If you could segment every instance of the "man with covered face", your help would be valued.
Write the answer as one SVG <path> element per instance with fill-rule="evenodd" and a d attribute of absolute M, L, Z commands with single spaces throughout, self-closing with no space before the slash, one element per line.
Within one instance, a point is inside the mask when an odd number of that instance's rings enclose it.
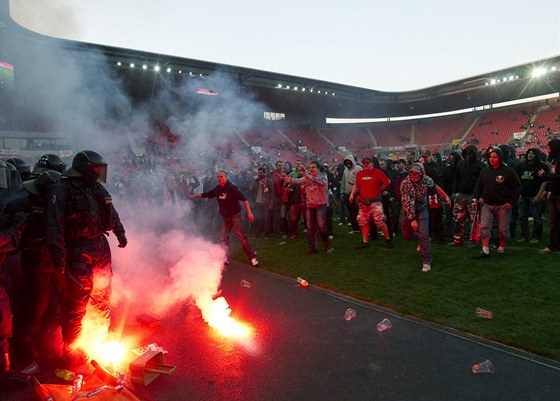
<path fill-rule="evenodd" d="M 519 163 L 516 169 L 521 181 L 522 191 L 518 206 L 518 215 L 521 231 L 521 237 L 517 242 L 523 242 L 538 243 L 541 239 L 543 231 L 542 215 L 544 211 L 545 202 L 537 196 L 542 183 L 546 181 L 544 174 L 548 173 L 549 169 L 548 165 L 541 161 L 541 151 L 537 148 L 531 148 L 526 151 L 525 161 Z M 528 219 L 529 215 L 533 217 L 533 222 L 532 239 L 529 233 L 529 224 Z"/>
<path fill-rule="evenodd" d="M 491 233 L 494 223 L 498 225 L 499 245 L 497 252 L 498 257 L 503 257 L 505 245 L 511 234 L 509 228 L 512 208 L 518 201 L 521 194 L 521 183 L 516 171 L 502 162 L 504 155 L 499 147 L 490 146 L 486 151 L 486 157 L 489 165 L 481 171 L 475 188 L 473 200 L 475 207 L 481 207 L 480 223 L 479 227 L 482 245 L 482 251 L 478 254 L 473 256 L 473 259 L 482 259 L 490 257 L 489 243 L 491 238 Z"/>
<path fill-rule="evenodd" d="M 474 145 L 470 145 L 462 151 L 462 159 L 457 166 L 453 189 L 454 195 L 454 202 L 453 213 L 455 226 L 454 241 L 449 245 L 458 246 L 463 245 L 467 221 L 472 222 L 476 212 L 472 207 L 472 202 L 474 190 L 479 174 L 487 166 L 478 159 L 477 149 Z"/>
<path fill-rule="evenodd" d="M 82 332 L 82 322 L 91 294 L 95 300 L 94 305 L 100 326 L 108 328 L 112 270 L 111 263 L 111 251 L 105 233 L 112 231 L 116 236 L 121 249 L 127 245 L 125 231 L 118 214 L 112 203 L 112 197 L 97 180 L 106 181 L 107 163 L 99 153 L 85 149 L 74 156 L 71 168 L 63 173 L 64 178 L 58 183 L 48 187 L 45 214 L 47 229 L 46 236 L 54 267 L 66 276 L 67 295 L 61 306 L 61 319 L 63 346 L 63 359 L 70 364 L 84 363 L 88 357 L 84 350 L 75 345 Z"/>
<path fill-rule="evenodd" d="M 431 240 L 429 234 L 429 220 L 428 191 L 433 188 L 438 195 L 445 199 L 446 203 L 450 204 L 450 200 L 446 193 L 433 181 L 433 179 L 426 175 L 423 164 L 416 162 L 411 165 L 407 178 L 406 176 L 401 183 L 400 190 L 402 197 L 401 201 L 403 210 L 402 229 L 403 238 L 406 240 L 412 240 L 417 239 L 419 243 L 419 248 L 422 258 L 422 271 L 427 272 L 431 270 L 432 261 L 431 246 Z"/>

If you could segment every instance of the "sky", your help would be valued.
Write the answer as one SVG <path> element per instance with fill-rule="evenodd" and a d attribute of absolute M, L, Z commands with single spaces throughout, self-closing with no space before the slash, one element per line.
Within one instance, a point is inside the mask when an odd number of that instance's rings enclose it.
<path fill-rule="evenodd" d="M 10 0 L 11 17 L 25 27 L 50 36 L 170 55 L 309 78 L 382 91 L 406 91 L 420 89 L 547 58 L 560 54 L 560 0 L 543 0 L 537 4 L 521 0 L 500 1 L 492 0 L 451 1 L 447 0 L 403 0 L 396 2 L 368 0 L 317 0 L 272 2 L 251 0 L 226 1 L 154 0 Z"/>

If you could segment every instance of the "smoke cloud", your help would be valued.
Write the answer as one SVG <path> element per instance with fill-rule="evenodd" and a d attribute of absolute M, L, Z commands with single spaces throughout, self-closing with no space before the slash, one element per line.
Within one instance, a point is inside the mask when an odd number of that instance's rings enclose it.
<path fill-rule="evenodd" d="M 147 139 L 154 131 L 154 121 L 166 124 L 179 139 L 176 144 L 176 152 L 182 162 L 202 168 L 208 163 L 200 156 L 228 143 L 240 141 L 239 134 L 254 126 L 262 116 L 263 107 L 244 92 L 242 88 L 225 74 L 218 73 L 202 78 L 185 78 L 179 84 L 164 72 L 160 73 L 158 90 L 144 101 L 129 96 L 126 81 L 119 77 L 118 68 L 97 51 L 76 50 L 74 45 L 47 46 L 41 41 L 37 43 L 25 42 L 27 49 L 24 53 L 15 50 L 16 93 L 14 94 L 15 120 L 29 118 L 39 121 L 54 135 L 68 138 L 72 150 L 92 149 L 102 154 L 109 162 L 109 183 L 114 172 L 122 173 L 122 156 L 131 154 L 131 149 L 143 149 Z M 225 253 L 223 247 L 199 235 L 195 224 L 189 220 L 192 212 L 189 202 L 182 202 L 184 216 L 181 220 L 165 209 L 158 195 L 150 194 L 149 199 L 121 198 L 116 195 L 114 189 L 108 188 L 114 197 L 114 203 L 126 230 L 129 245 L 124 249 L 117 248 L 115 238 L 111 235 L 113 259 L 113 304 L 127 303 L 131 314 L 152 313 L 160 317 L 177 304 L 211 298 L 219 289 Z M 168 155 L 162 155 L 151 170 L 136 173 L 134 186 L 149 186 L 154 193 L 161 193 L 164 175 L 172 169 Z M 208 96 L 197 94 L 199 87 L 219 92 L 219 96 Z"/>

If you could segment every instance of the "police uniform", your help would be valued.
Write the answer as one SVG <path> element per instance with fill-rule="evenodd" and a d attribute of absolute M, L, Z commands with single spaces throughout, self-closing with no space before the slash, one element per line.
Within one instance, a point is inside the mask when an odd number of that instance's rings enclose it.
<path fill-rule="evenodd" d="M 71 168 L 64 173 L 66 177 L 58 183 L 48 188 L 46 213 L 47 231 L 47 241 L 54 266 L 61 271 L 66 270 L 67 296 L 61 307 L 61 322 L 65 356 L 72 360 L 70 345 L 80 336 L 82 329 L 82 319 L 85 315 L 90 293 L 96 300 L 96 311 L 104 324 L 108 327 L 109 321 L 109 307 L 111 291 L 111 252 L 105 233 L 112 231 L 117 237 L 120 247 L 125 247 L 127 242 L 124 228 L 112 203 L 112 198 L 103 186 L 97 182 L 100 167 L 106 168 L 106 164 L 101 156 L 93 151 L 82 151 L 75 156 Z M 94 278 L 103 278 L 104 287 L 94 288 Z"/>

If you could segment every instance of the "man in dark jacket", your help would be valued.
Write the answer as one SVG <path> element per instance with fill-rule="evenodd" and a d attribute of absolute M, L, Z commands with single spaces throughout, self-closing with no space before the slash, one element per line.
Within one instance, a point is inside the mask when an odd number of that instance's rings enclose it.
<path fill-rule="evenodd" d="M 542 174 L 547 180 L 544 187 L 545 193 L 543 193 L 543 197 L 549 192 L 548 202 L 549 222 L 550 226 L 549 243 L 547 247 L 539 252 L 545 254 L 556 253 L 560 251 L 560 139 L 553 139 L 548 142 L 549 152 L 549 160 L 551 164 L 550 172 L 546 173 L 543 170 Z"/>
<path fill-rule="evenodd" d="M 544 211 L 544 201 L 537 197 L 539 191 L 542 183 L 547 181 L 542 173 L 539 176 L 539 171 L 543 170 L 546 174 L 549 172 L 549 167 L 545 163 L 541 161 L 541 151 L 537 148 L 531 148 L 526 151 L 525 161 L 518 164 L 517 168 L 517 172 L 520 178 L 522 186 L 522 191 L 518 206 L 519 212 L 518 217 L 521 230 L 521 237 L 517 242 L 524 242 L 529 241 L 533 244 L 540 241 L 543 232 L 542 215 Z M 530 240 L 528 219 L 529 215 L 533 217 L 533 224 L 532 237 Z"/>
<path fill-rule="evenodd" d="M 475 185 L 479 175 L 486 165 L 478 159 L 478 153 L 477 149 L 474 145 L 470 145 L 462 151 L 463 160 L 460 161 L 457 166 L 456 180 L 454 184 L 454 206 L 453 210 L 455 225 L 454 241 L 449 245 L 462 246 L 464 241 L 463 239 L 466 234 L 465 227 L 467 220 L 472 223 L 475 212 L 472 207 L 472 202 Z"/>
<path fill-rule="evenodd" d="M 221 239 L 226 249 L 226 258 L 225 265 L 229 265 L 229 235 L 233 227 L 245 253 L 249 259 L 252 266 L 257 267 L 259 263 L 255 253 L 243 229 L 240 202 L 242 202 L 246 210 L 250 222 L 254 222 L 254 216 L 252 212 L 248 201 L 239 189 L 233 184 L 228 179 L 227 173 L 223 170 L 217 172 L 217 179 L 218 185 L 212 189 L 201 194 L 188 196 L 189 199 L 210 198 L 217 198 L 219 213 L 223 220 L 221 232 Z"/>
<path fill-rule="evenodd" d="M 482 246 L 482 252 L 472 257 L 475 259 L 490 258 L 489 247 L 489 242 L 491 237 L 491 233 L 494 223 L 497 223 L 499 235 L 499 245 L 497 252 L 499 257 L 503 257 L 506 242 L 510 237 L 510 232 L 509 228 L 511 216 L 511 210 L 514 204 L 518 202 L 521 192 L 521 183 L 517 174 L 514 169 L 506 165 L 502 162 L 503 154 L 500 148 L 491 146 L 487 149 L 486 154 L 489 165 L 482 170 L 478 178 L 474 193 L 475 204 L 481 206 L 480 231 Z"/>

